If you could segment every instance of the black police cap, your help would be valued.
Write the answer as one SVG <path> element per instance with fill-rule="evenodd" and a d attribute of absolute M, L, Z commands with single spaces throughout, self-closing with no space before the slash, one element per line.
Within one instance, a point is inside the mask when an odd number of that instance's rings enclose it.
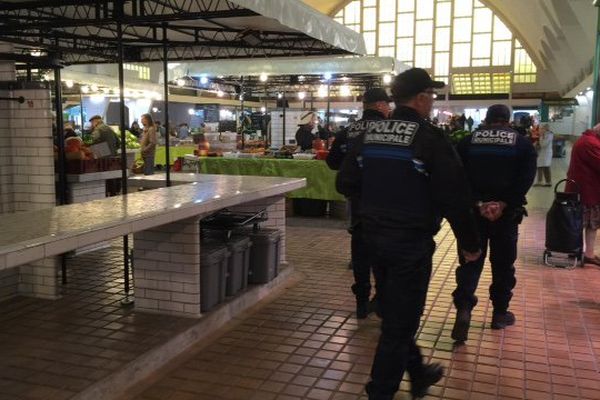
<path fill-rule="evenodd" d="M 411 68 L 397 75 L 392 85 L 392 95 L 396 98 L 410 98 L 430 88 L 441 88 L 445 87 L 445 83 L 441 81 L 434 81 L 425 69 L 417 68 Z"/>

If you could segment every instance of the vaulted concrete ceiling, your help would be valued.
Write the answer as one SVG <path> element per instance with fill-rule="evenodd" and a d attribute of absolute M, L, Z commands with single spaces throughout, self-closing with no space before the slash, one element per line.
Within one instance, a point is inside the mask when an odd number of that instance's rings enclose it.
<path fill-rule="evenodd" d="M 592 0 L 479 0 L 499 15 L 521 41 L 538 67 L 539 81 L 538 89 L 544 91 L 556 91 L 564 94 L 591 76 L 595 49 L 596 27 L 598 16 L 598 9 L 592 5 Z M 347 4 L 350 0 L 302 0 L 307 4 L 326 14 L 331 15 Z"/>

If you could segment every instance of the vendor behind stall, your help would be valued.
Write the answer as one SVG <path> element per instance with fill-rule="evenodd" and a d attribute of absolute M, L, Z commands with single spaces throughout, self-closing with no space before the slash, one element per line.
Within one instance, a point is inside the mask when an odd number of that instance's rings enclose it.
<path fill-rule="evenodd" d="M 299 123 L 298 122 L 299 128 L 295 135 L 296 144 L 297 144 L 303 152 L 312 148 L 312 144 L 314 139 L 317 137 L 311 133 L 314 128 L 316 123 L 316 116 L 314 112 L 307 112 L 301 116 Z"/>
<path fill-rule="evenodd" d="M 93 144 L 97 144 L 99 143 L 106 142 L 108 146 L 110 151 L 110 155 L 113 156 L 117 154 L 117 148 L 118 146 L 116 133 L 109 126 L 104 123 L 100 115 L 96 115 L 91 117 L 89 121 L 91 123 L 92 131 Z"/>

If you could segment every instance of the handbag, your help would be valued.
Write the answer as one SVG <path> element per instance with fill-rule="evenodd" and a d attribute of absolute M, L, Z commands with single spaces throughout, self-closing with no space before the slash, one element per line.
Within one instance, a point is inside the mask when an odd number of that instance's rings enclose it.
<path fill-rule="evenodd" d="M 144 163 L 143 159 L 137 159 L 133 164 L 133 165 L 131 169 L 132 173 L 137 174 L 142 174 L 144 171 Z"/>

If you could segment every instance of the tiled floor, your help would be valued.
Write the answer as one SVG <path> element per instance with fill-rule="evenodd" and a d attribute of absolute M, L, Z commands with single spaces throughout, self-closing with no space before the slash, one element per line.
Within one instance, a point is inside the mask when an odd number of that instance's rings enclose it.
<path fill-rule="evenodd" d="M 378 320 L 374 317 L 358 322 L 353 315 L 353 299 L 348 289 L 351 277 L 346 267 L 348 260 L 348 234 L 337 228 L 291 226 L 288 231 L 290 259 L 305 278 L 277 299 L 246 318 L 233 329 L 163 374 L 159 375 L 135 397 L 139 400 L 162 399 L 275 399 L 279 400 L 308 399 L 351 400 L 364 399 L 363 386 L 367 379 L 378 334 Z M 481 301 L 475 310 L 470 338 L 466 345 L 455 349 L 450 336 L 454 315 L 450 294 L 454 287 L 453 271 L 456 264 L 453 236 L 446 226 L 437 236 L 438 248 L 434 258 L 434 273 L 418 342 L 429 360 L 443 363 L 447 370 L 445 378 L 431 390 L 429 398 L 486 400 L 491 399 L 600 399 L 600 291 L 600 271 L 590 267 L 573 270 L 554 269 L 540 265 L 543 248 L 543 212 L 537 209 L 526 221 L 521 230 L 521 255 L 518 262 L 518 282 L 511 308 L 517 316 L 517 324 L 503 331 L 492 331 L 489 327 L 491 312 L 488 301 Z M 485 300 L 490 277 L 488 268 L 483 276 L 478 295 Z M 408 399 L 407 386 L 405 382 L 396 399 Z"/>
<path fill-rule="evenodd" d="M 194 321 L 189 319 L 138 313 L 131 308 L 121 308 L 123 282 L 122 277 L 122 259 L 119 247 L 86 254 L 69 261 L 69 283 L 66 287 L 64 297 L 56 302 L 21 297 L 0 303 L 0 399 L 64 399 L 69 398 L 108 375 L 132 360 L 189 327 Z"/>
<path fill-rule="evenodd" d="M 288 257 L 301 276 L 278 296 L 236 319 L 229 328 L 136 387 L 127 398 L 139 400 L 221 399 L 260 400 L 295 400 L 302 399 L 355 400 L 364 399 L 363 386 L 367 379 L 378 334 L 378 320 L 374 317 L 359 322 L 353 316 L 354 302 L 349 290 L 352 272 L 347 269 L 349 237 L 339 221 L 291 219 L 288 228 Z M 434 258 L 434 271 L 418 341 L 429 360 L 442 362 L 446 367 L 446 376 L 431 392 L 430 399 L 579 399 L 600 400 L 600 271 L 591 267 L 565 270 L 541 266 L 544 231 L 544 209 L 552 200 L 550 188 L 533 188 L 530 196 L 531 216 L 522 224 L 517 272 L 518 281 L 511 307 L 517 317 L 517 324 L 503 331 L 492 331 L 489 327 L 491 310 L 486 299 L 490 276 L 486 268 L 478 293 L 481 300 L 475 311 L 469 342 L 455 349 L 449 334 L 455 317 L 450 295 L 454 287 L 453 273 L 456 263 L 454 240 L 447 226 L 437 236 L 438 248 Z M 53 302 L 21 298 L 0 303 L 0 399 L 64 399 L 69 398 L 169 337 L 187 328 L 192 320 L 144 314 L 120 307 L 121 276 L 119 248 L 79 257 L 72 261 L 68 294 L 61 300 Z M 409 399 L 406 382 L 396 399 Z M 565 163 L 558 160 L 556 177 L 564 170 Z"/>

